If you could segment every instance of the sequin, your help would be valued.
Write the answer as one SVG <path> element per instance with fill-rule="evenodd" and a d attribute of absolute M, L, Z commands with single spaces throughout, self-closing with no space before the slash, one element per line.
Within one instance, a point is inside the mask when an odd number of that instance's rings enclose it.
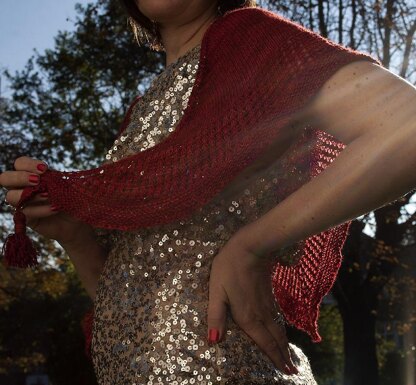
<path fill-rule="evenodd" d="M 276 369 L 269 359 L 259 348 L 234 322 L 228 313 L 226 339 L 211 347 L 206 341 L 207 329 L 208 284 L 212 260 L 229 238 L 242 226 L 255 220 L 276 205 L 273 187 L 281 178 L 277 167 L 270 167 L 257 179 L 230 198 L 225 199 L 221 195 L 197 211 L 190 219 L 136 231 L 96 230 L 100 240 L 109 247 L 109 253 L 99 280 L 94 304 L 95 316 L 93 327 L 92 354 L 94 367 L 99 385 L 119 385 L 193 384 L 204 385 L 261 384 L 316 385 L 308 359 L 299 347 L 291 343 L 292 358 L 299 371 L 299 375 L 287 375 Z M 116 161 L 130 154 L 149 149 L 173 132 L 187 108 L 198 67 L 200 46 L 196 46 L 165 69 L 151 84 L 146 92 L 133 109 L 130 121 L 119 141 L 115 141 L 105 157 L 106 162 Z M 296 263 L 297 247 L 283 250 L 278 255 L 286 264 Z"/>

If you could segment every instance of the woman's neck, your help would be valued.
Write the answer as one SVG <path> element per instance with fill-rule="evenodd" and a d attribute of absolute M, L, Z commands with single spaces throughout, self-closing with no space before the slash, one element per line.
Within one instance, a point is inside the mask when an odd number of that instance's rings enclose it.
<path fill-rule="evenodd" d="M 211 8 L 206 12 L 188 23 L 180 25 L 162 25 L 158 27 L 161 35 L 166 54 L 166 66 L 176 61 L 180 57 L 196 46 L 201 43 L 203 37 L 205 32 L 209 26 L 218 16 L 216 8 Z"/>

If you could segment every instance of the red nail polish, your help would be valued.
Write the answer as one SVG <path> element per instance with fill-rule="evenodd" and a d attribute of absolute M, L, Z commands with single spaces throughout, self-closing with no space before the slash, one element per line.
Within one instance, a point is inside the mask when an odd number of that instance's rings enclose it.
<path fill-rule="evenodd" d="M 55 205 L 51 205 L 50 207 L 52 211 L 57 211 L 60 209 Z"/>
<path fill-rule="evenodd" d="M 44 172 L 46 170 L 47 166 L 45 164 L 41 163 L 37 165 L 37 169 L 42 172 Z"/>
<path fill-rule="evenodd" d="M 210 343 L 214 343 L 218 341 L 219 339 L 219 331 L 216 329 L 213 328 L 209 330 L 209 341 Z"/>
<path fill-rule="evenodd" d="M 299 373 L 296 367 L 291 365 L 289 367 L 291 371 L 291 374 L 297 374 Z"/>
<path fill-rule="evenodd" d="M 287 364 L 285 364 L 284 367 L 284 372 L 287 374 L 293 374 L 291 369 L 289 368 Z"/>
<path fill-rule="evenodd" d="M 43 197 L 48 197 L 48 192 L 44 192 L 40 193 L 40 196 Z"/>
<path fill-rule="evenodd" d="M 39 181 L 39 176 L 37 175 L 30 175 L 28 179 L 29 179 L 29 182 L 34 183 L 38 183 Z"/>

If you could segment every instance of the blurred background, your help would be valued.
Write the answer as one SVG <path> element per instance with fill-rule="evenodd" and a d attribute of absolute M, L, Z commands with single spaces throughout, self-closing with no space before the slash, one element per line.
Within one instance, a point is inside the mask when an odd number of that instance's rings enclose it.
<path fill-rule="evenodd" d="M 0 0 L 0 168 L 12 169 L 15 158 L 25 155 L 45 161 L 53 168 L 62 170 L 81 169 L 98 166 L 113 141 L 126 109 L 134 97 L 144 92 L 152 79 L 164 69 L 164 55 L 137 45 L 127 25 L 126 18 L 117 0 L 77 1 L 29 0 L 23 2 Z M 344 260 L 334 287 L 322 302 L 319 329 L 323 342 L 315 344 L 310 342 L 307 335 L 292 328 L 288 329 L 289 339 L 300 345 L 310 359 L 319 385 L 416 385 L 416 326 L 416 195 L 414 191 L 388 205 L 354 220 L 343 250 Z M 29 234 L 42 252 L 40 266 L 32 270 L 6 269 L 0 263 L 0 385 L 92 385 L 96 383 L 91 363 L 85 355 L 81 319 L 92 303 L 79 281 L 70 260 L 56 242 L 45 239 L 28 229 Z M 277 12 L 334 41 L 371 54 L 380 59 L 385 67 L 416 85 L 416 0 L 271 0 L 258 2 L 259 6 Z M 1 207 L 0 244 L 13 229 L 10 208 Z"/>

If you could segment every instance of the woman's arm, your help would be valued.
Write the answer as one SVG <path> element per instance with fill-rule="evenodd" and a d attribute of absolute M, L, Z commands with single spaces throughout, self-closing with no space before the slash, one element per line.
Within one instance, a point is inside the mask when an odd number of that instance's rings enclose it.
<path fill-rule="evenodd" d="M 90 298 L 94 301 L 99 277 L 103 268 L 106 259 L 109 251 L 97 240 L 97 236 L 93 228 L 91 230 L 83 233 L 82 236 L 79 236 L 76 242 L 64 243 L 59 242 L 60 244 L 65 250 L 73 263 L 79 277 Z"/>
<path fill-rule="evenodd" d="M 416 187 L 416 88 L 409 83 L 380 66 L 360 61 L 345 66 L 329 79 L 310 105 L 302 113 L 299 119 L 306 122 L 313 122 L 315 127 L 319 127 L 347 145 L 337 158 L 323 171 L 260 218 L 241 229 L 239 234 L 250 250 L 259 255 L 267 255 L 271 252 L 290 245 L 383 206 L 397 199 Z"/>

